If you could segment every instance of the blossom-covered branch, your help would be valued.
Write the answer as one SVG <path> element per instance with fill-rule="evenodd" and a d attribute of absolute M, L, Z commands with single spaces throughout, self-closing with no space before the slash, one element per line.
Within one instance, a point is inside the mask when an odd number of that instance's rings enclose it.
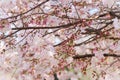
<path fill-rule="evenodd" d="M 44 1 L 32 8 L 28 10 L 27 11 L 20 14 L 18 14 L 14 16 L 9 17 L 1 19 L 2 20 L 10 19 L 13 18 L 17 18 L 19 16 L 24 15 L 33 10 L 39 7 L 49 1 L 50 0 L 46 0 Z"/>
<path fill-rule="evenodd" d="M 80 80 L 107 80 L 111 79 L 119 80 L 119 68 L 120 60 L 118 60 L 120 57 L 120 4 L 119 0 L 61 0 L 6 0 L 1 0 L 0 3 L 0 60 L 0 70 L 5 73 L 9 73 L 13 75 L 9 77 L 9 79 L 18 80 Z M 107 66 L 109 68 L 106 70 Z M 0 79 L 1 80 L 1 75 Z M 8 79 L 3 79 L 6 80 Z"/>
<path fill-rule="evenodd" d="M 23 30 L 36 29 L 50 29 L 63 28 L 67 28 L 74 25 L 80 24 L 82 21 L 81 20 L 79 21 L 75 21 L 77 22 L 70 23 L 63 25 L 51 27 L 52 26 L 48 27 L 24 27 L 16 28 L 12 28 L 12 30 Z"/>

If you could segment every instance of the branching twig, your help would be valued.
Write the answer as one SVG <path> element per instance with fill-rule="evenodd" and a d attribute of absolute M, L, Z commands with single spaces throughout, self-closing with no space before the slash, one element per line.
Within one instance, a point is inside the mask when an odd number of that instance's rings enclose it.
<path fill-rule="evenodd" d="M 36 29 L 50 29 L 63 28 L 67 28 L 74 25 L 81 23 L 83 21 L 79 20 L 81 21 L 75 21 L 77 22 L 70 23 L 63 25 L 50 27 L 24 27 L 16 28 L 12 28 L 12 30 L 23 30 Z"/>
<path fill-rule="evenodd" d="M 18 30 L 8 35 L 1 38 L 2 39 L 7 39 L 5 38 L 10 37 L 20 31 L 21 30 Z"/>
<path fill-rule="evenodd" d="M 30 9 L 25 12 L 24 12 L 20 14 L 18 14 L 14 16 L 8 17 L 1 20 L 11 19 L 9 18 L 15 18 L 19 16 L 23 15 L 35 9 L 36 8 L 37 8 L 42 5 L 49 1 L 50 0 L 46 0 L 41 3 Z"/>

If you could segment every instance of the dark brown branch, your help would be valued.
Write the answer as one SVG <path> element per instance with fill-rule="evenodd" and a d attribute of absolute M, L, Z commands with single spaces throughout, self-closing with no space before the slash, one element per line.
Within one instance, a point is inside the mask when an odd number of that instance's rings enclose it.
<path fill-rule="evenodd" d="M 90 58 L 95 56 L 95 54 L 86 54 L 84 55 L 77 55 L 73 56 L 73 59 L 77 59 L 86 58 Z M 116 57 L 116 58 L 120 57 L 120 55 L 114 54 L 103 54 L 104 57 Z"/>
<path fill-rule="evenodd" d="M 29 12 L 42 5 L 49 1 L 50 0 L 46 0 L 41 3 L 32 8 L 27 11 L 20 14 L 18 14 L 14 16 L 8 17 L 1 20 L 11 19 L 9 18 L 15 18 L 19 16 L 23 15 Z"/>
<path fill-rule="evenodd" d="M 24 27 L 16 28 L 12 28 L 12 30 L 23 30 L 36 29 L 50 29 L 63 28 L 67 28 L 74 25 L 81 23 L 83 21 L 79 20 L 81 21 L 75 21 L 77 22 L 70 23 L 63 25 L 50 27 Z"/>
<path fill-rule="evenodd" d="M 97 30 L 100 30 L 105 29 L 107 26 L 113 23 L 113 21 L 111 21 L 107 23 L 106 22 L 105 26 L 102 27 Z"/>
<path fill-rule="evenodd" d="M 20 31 L 21 30 L 18 30 L 8 35 L 1 38 L 0 41 L 1 39 L 5 39 L 9 37 L 10 37 Z"/>
<path fill-rule="evenodd" d="M 105 38 L 109 35 L 100 36 L 98 37 L 96 36 L 100 34 L 98 34 L 94 36 L 80 43 L 73 45 L 75 46 L 79 46 L 83 44 L 87 44 L 101 38 L 101 37 L 105 37 Z M 112 23 L 113 23 L 113 21 L 106 24 L 106 25 L 99 29 L 98 30 L 104 29 L 105 28 Z M 109 29 L 102 32 L 104 33 L 113 29 L 115 28 L 113 27 Z M 108 38 L 111 39 L 113 38 Z M 114 37 L 113 39 L 115 39 Z M 118 39 L 117 37 L 116 39 Z M 97 30 L 96 29 L 96 31 L 97 31 Z"/>
<path fill-rule="evenodd" d="M 116 40 L 120 40 L 120 38 L 118 37 L 106 37 L 106 39 Z"/>
<path fill-rule="evenodd" d="M 61 29 L 57 29 L 57 30 L 52 31 L 54 32 L 49 32 L 48 34 L 48 32 L 43 35 L 42 37 L 45 37 L 46 35 L 54 33 L 60 30 Z"/>
<path fill-rule="evenodd" d="M 99 39 L 95 37 L 97 36 L 92 36 L 94 37 L 91 37 L 88 39 L 80 43 L 75 44 L 74 46 L 81 46 L 81 45 L 89 43 L 96 40 L 97 39 Z"/>
<path fill-rule="evenodd" d="M 31 31 L 27 34 L 19 41 L 15 44 L 13 44 L 15 45 L 11 47 L 7 49 L 6 50 L 6 51 L 12 49 L 13 48 L 21 42 L 28 36 L 31 34 L 29 33 L 31 33 L 35 30 L 33 30 Z M 17 32 L 17 31 L 16 30 L 16 32 Z"/>

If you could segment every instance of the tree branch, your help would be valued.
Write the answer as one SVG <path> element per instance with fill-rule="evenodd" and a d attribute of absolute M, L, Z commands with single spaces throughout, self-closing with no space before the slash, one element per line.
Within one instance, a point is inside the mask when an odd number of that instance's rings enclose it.
<path fill-rule="evenodd" d="M 15 18 L 19 16 L 23 15 L 29 12 L 42 5 L 49 1 L 50 0 L 46 0 L 41 3 L 32 8 L 27 11 L 20 14 L 18 14 L 14 16 L 8 17 L 1 20 L 11 19 L 9 18 Z"/>
<path fill-rule="evenodd" d="M 64 25 L 57 26 L 47 27 L 24 27 L 16 28 L 12 28 L 12 30 L 23 30 L 36 29 L 50 29 L 63 28 L 67 28 L 71 26 L 76 25 L 82 22 L 81 20 L 79 21 L 77 21 L 73 23 L 69 23 Z"/>
<path fill-rule="evenodd" d="M 10 37 L 20 31 L 21 30 L 18 30 L 14 32 L 1 38 L 0 40 L 3 39 L 7 39 L 5 38 Z"/>
<path fill-rule="evenodd" d="M 73 59 L 77 59 L 86 58 L 90 58 L 95 56 L 95 54 L 86 54 L 84 55 L 77 55 L 73 56 Z M 120 55 L 114 54 L 103 54 L 104 57 L 116 57 L 116 58 L 120 57 Z"/>

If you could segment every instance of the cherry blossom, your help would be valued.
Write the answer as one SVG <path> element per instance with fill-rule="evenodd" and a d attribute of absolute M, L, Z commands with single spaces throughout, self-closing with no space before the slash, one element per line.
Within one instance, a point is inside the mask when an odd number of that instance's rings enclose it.
<path fill-rule="evenodd" d="M 115 29 L 120 29 L 120 21 L 116 18 L 112 20 L 115 21 L 113 23 L 113 27 L 114 25 Z"/>
<path fill-rule="evenodd" d="M 0 3 L 0 72 L 0 80 L 119 80 L 120 78 L 120 32 L 119 30 L 120 26 L 120 11 L 119 0 L 1 0 Z"/>

